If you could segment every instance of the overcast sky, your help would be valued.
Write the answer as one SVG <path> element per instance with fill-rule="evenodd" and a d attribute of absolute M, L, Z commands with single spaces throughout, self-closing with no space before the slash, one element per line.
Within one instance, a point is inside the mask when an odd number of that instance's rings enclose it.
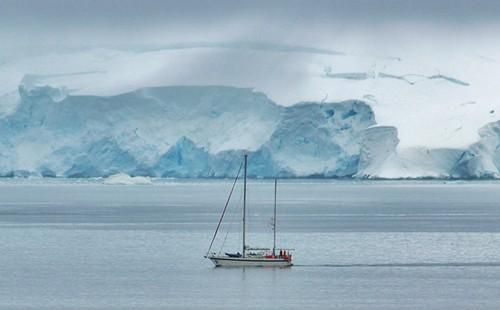
<path fill-rule="evenodd" d="M 394 32 L 396 38 L 431 34 L 444 37 L 460 37 L 463 33 L 489 36 L 500 29 L 500 1 L 488 0 L 477 1 L 461 0 L 430 0 L 412 1 L 396 0 L 384 1 L 380 0 L 308 1 L 234 1 L 230 0 L 216 1 L 183 1 L 144 0 L 140 1 L 70 0 L 0 0 L 0 39 L 5 49 L 14 50 L 21 48 L 58 48 L 88 46 L 122 46 L 171 44 L 187 42 L 271 42 L 296 45 L 300 44 L 335 49 L 335 39 L 353 36 L 360 40 L 369 40 L 388 32 Z"/>

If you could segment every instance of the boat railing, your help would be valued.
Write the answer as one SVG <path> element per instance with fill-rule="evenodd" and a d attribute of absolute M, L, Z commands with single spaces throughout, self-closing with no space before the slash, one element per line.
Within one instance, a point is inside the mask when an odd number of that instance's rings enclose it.
<path fill-rule="evenodd" d="M 248 248 L 247 246 L 246 250 L 263 251 L 268 251 L 273 249 L 270 248 Z M 292 248 L 277 248 L 274 250 L 280 251 L 278 250 L 294 251 L 296 250 Z"/>

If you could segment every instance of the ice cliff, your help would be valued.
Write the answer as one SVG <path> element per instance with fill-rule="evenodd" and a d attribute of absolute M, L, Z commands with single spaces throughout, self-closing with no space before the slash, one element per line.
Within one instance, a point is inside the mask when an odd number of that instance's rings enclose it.
<path fill-rule="evenodd" d="M 0 176 L 98 177 L 124 173 L 134 176 L 173 177 L 227 177 L 235 175 L 244 152 L 250 155 L 249 175 L 253 177 L 346 177 L 369 178 L 496 178 L 500 176 L 500 122 L 490 123 L 479 130 L 480 140 L 466 148 L 399 147 L 398 129 L 390 126 L 377 126 L 372 108 L 363 101 L 349 100 L 335 103 L 303 102 L 287 107 L 277 105 L 264 94 L 251 89 L 220 86 L 180 86 L 144 88 L 114 96 L 71 95 L 69 90 L 26 84 L 19 86 L 20 101 L 13 112 L 0 118 Z"/>
<path fill-rule="evenodd" d="M 73 96 L 62 90 L 49 87 L 31 87 L 23 85 L 19 87 L 20 102 L 14 112 L 0 119 L 0 173 L 4 176 L 40 175 L 45 176 L 86 177 L 108 176 L 121 172 L 136 175 L 171 177 L 224 177 L 234 175 L 244 152 L 250 153 L 249 174 L 255 177 L 270 177 L 276 175 L 291 177 L 306 177 L 310 176 L 337 177 L 354 176 L 358 171 L 360 156 L 361 138 L 367 129 L 374 130 L 375 118 L 371 108 L 363 102 L 354 100 L 335 103 L 304 102 L 288 107 L 279 106 L 263 94 L 250 89 L 218 86 L 188 86 L 145 88 L 115 96 Z"/>
<path fill-rule="evenodd" d="M 380 127 L 364 131 L 367 138 L 363 139 L 359 169 L 357 176 L 393 179 L 398 178 L 441 178 L 464 179 L 491 179 L 500 177 L 500 120 L 488 124 L 479 129 L 479 141 L 463 149 L 414 147 L 408 148 L 397 148 L 397 135 L 394 128 L 386 128 Z M 380 135 L 376 133 L 385 130 L 393 133 Z"/>
<path fill-rule="evenodd" d="M 488 124 L 479 130 L 480 140 L 476 143 L 472 144 L 467 150 L 461 153 L 459 158 L 451 171 L 452 177 L 473 178 L 500 178 L 500 121 L 496 121 Z"/>

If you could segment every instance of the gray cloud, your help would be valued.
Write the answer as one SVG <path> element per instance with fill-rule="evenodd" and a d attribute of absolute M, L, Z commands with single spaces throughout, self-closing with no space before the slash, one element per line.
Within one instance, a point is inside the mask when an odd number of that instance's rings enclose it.
<path fill-rule="evenodd" d="M 411 1 L 407 0 L 325 0 L 309 1 L 305 0 L 243 1 L 221 0 L 217 1 L 199 0 L 166 1 L 158 0 L 103 0 L 2 0 L 0 4 L 0 39 L 9 46 L 36 46 L 42 49 L 46 47 L 99 46 L 111 46 L 147 44 L 170 44 L 180 42 L 220 42 L 224 41 L 253 42 L 278 42 L 291 45 L 310 40 L 322 43 L 337 35 L 348 35 L 352 32 L 364 32 L 371 35 L 388 28 L 421 25 L 428 27 L 444 27 L 448 29 L 467 29 L 473 27 L 497 27 L 500 19 L 500 2 L 491 0 L 474 1 L 460 0 Z"/>
<path fill-rule="evenodd" d="M 0 5 L 2 18 L 12 21 L 49 24 L 64 26 L 63 21 L 73 25 L 88 26 L 93 23 L 100 25 L 118 24 L 122 26 L 139 27 L 167 23 L 207 24 L 206 22 L 230 18 L 232 16 L 239 18 L 248 17 L 254 18 L 260 16 L 277 20 L 289 19 L 301 23 L 316 20 L 324 21 L 333 20 L 381 21 L 392 20 L 409 20 L 450 21 L 458 23 L 496 21 L 499 15 L 500 5 L 498 1 L 488 0 L 475 1 L 463 0 L 349 0 L 319 0 L 313 1 L 283 0 L 265 1 L 261 0 L 245 1 L 220 0 L 216 1 L 200 0 L 165 1 L 161 0 L 53 0 L 35 1 L 29 0 L 4 0 Z"/>

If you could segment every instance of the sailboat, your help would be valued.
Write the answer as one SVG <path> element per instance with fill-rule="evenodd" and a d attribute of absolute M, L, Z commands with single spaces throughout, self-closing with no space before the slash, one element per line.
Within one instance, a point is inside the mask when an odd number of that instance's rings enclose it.
<path fill-rule="evenodd" d="M 241 170 L 241 165 L 233 184 L 221 216 L 209 247 L 205 257 L 211 260 L 216 267 L 288 267 L 292 266 L 292 258 L 291 249 L 280 249 L 276 248 L 276 206 L 277 184 L 277 178 L 274 183 L 274 206 L 273 229 L 273 245 L 272 249 L 268 248 L 251 248 L 246 243 L 246 229 L 247 195 L 247 163 L 248 155 L 244 154 L 244 159 L 242 164 L 244 169 L 243 188 L 243 201 L 242 224 L 242 245 L 241 252 L 219 254 L 211 252 L 212 246 L 216 237 L 225 214 L 232 194 L 239 177 Z"/>

